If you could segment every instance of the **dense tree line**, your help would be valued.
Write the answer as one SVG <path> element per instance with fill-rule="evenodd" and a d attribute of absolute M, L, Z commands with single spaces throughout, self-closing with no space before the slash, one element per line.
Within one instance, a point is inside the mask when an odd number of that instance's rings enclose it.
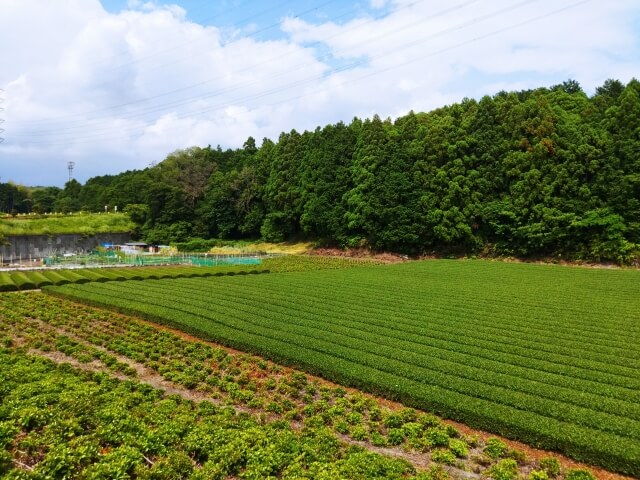
<path fill-rule="evenodd" d="M 13 207 L 101 211 L 105 205 L 126 207 L 140 227 L 139 234 L 151 242 L 185 241 L 190 238 L 259 238 L 275 241 L 301 237 L 343 247 L 364 247 L 415 254 L 434 252 L 468 252 L 526 256 L 557 256 L 628 261 L 636 254 L 640 238 L 640 82 L 608 80 L 589 98 L 577 82 L 570 80 L 554 87 L 485 96 L 478 101 L 470 99 L 426 113 L 410 113 L 393 121 L 376 117 L 328 126 L 311 131 L 282 133 L 275 142 L 265 138 L 259 148 L 251 136 L 239 150 L 195 147 L 174 153 L 152 168 L 92 178 L 83 185 L 71 180 L 62 190 L 42 189 L 32 192 L 32 202 L 14 201 Z"/>

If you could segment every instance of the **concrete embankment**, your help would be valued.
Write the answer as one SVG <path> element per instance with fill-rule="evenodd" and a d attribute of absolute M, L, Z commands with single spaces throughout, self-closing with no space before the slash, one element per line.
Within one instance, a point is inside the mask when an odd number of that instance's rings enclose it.
<path fill-rule="evenodd" d="M 6 236 L 0 243 L 0 262 L 4 264 L 29 260 L 38 260 L 48 256 L 57 255 L 62 255 L 66 253 L 80 254 L 87 253 L 104 243 L 121 244 L 131 241 L 131 235 L 128 231 L 123 233 L 102 233 L 94 235 L 70 234 L 48 235 L 26 235 Z"/>

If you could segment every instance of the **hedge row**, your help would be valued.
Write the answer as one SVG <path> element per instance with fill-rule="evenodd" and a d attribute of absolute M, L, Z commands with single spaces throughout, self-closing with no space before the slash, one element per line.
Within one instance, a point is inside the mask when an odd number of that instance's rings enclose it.
<path fill-rule="evenodd" d="M 52 270 L 43 270 L 0 272 L 0 291 L 32 290 L 51 285 L 58 286 L 69 284 L 79 284 L 91 282 L 97 282 L 102 283 L 112 281 L 139 280 L 196 277 L 225 276 L 269 273 L 268 269 L 261 268 L 248 270 L 245 266 L 232 267 L 141 267 L 67 270 L 62 269 Z"/>

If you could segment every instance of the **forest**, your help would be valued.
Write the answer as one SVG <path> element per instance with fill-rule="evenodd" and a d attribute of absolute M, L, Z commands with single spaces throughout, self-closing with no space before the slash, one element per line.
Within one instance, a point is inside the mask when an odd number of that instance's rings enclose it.
<path fill-rule="evenodd" d="M 9 183 L 0 184 L 0 209 L 8 213 L 103 211 L 106 205 L 126 210 L 136 224 L 135 235 L 152 243 L 184 242 L 193 239 L 262 239 L 269 241 L 309 239 L 320 245 L 390 251 L 412 255 L 455 254 L 548 257 L 629 263 L 640 258 L 640 81 L 633 79 L 626 85 L 610 78 L 589 97 L 574 79 L 552 87 L 500 93 L 477 100 L 469 99 L 425 113 L 412 112 L 396 119 L 358 118 L 302 132 L 282 132 L 276 141 L 265 138 L 259 146 L 252 136 L 238 149 L 195 147 L 174 152 L 150 168 L 90 178 L 84 185 L 73 179 L 63 187 L 25 187 Z"/>

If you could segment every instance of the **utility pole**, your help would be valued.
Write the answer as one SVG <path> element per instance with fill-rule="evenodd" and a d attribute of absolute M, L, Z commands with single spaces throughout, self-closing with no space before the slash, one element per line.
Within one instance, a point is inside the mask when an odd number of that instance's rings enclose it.
<path fill-rule="evenodd" d="M 69 182 L 72 180 L 73 170 L 76 162 L 70 161 L 68 163 L 67 161 L 67 166 L 69 174 Z"/>

